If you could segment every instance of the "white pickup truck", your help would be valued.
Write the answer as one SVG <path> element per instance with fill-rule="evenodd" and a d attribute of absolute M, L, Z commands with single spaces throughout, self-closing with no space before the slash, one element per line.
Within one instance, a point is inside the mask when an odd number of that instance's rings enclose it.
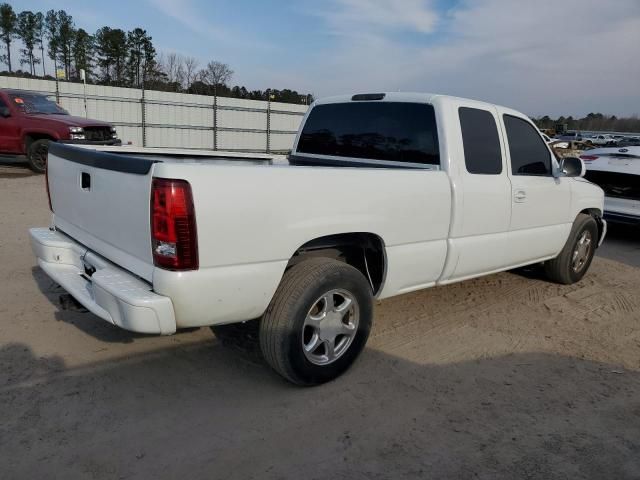
<path fill-rule="evenodd" d="M 442 95 L 391 93 L 335 97 L 315 102 L 308 111 L 289 157 L 247 156 L 106 147 L 83 148 L 52 144 L 48 161 L 48 187 L 52 217 L 50 227 L 30 230 L 32 246 L 40 267 L 94 314 L 122 328 L 143 333 L 172 334 L 179 328 L 226 325 L 260 317 L 260 345 L 266 361 L 287 380 L 304 385 L 323 383 L 345 372 L 363 349 L 372 325 L 373 300 L 542 262 L 551 280 L 567 284 L 581 280 L 607 230 L 603 215 L 603 190 L 581 178 L 585 171 L 581 159 L 565 158 L 560 166 L 535 126 L 523 113 L 490 104 Z"/>

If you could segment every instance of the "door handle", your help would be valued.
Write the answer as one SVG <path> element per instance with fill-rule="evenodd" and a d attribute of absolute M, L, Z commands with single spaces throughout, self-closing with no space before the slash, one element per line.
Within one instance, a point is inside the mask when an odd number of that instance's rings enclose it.
<path fill-rule="evenodd" d="M 526 192 L 523 190 L 516 190 L 514 193 L 514 201 L 517 203 L 521 203 L 525 201 L 526 199 Z"/>

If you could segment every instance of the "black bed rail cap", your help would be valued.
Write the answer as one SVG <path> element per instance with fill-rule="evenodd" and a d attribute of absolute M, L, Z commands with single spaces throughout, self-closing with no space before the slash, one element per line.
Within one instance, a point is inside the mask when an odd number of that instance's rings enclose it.
<path fill-rule="evenodd" d="M 80 148 L 52 141 L 49 145 L 49 153 L 69 161 L 91 167 L 127 173 L 142 175 L 148 174 L 151 168 L 154 163 L 159 163 L 159 160 L 146 159 L 128 155 L 124 152 L 120 153 L 107 152 L 84 148 Z"/>
<path fill-rule="evenodd" d="M 357 94 L 352 96 L 352 101 L 365 101 L 380 100 L 384 99 L 385 95 L 385 93 L 368 93 L 366 94 Z"/>

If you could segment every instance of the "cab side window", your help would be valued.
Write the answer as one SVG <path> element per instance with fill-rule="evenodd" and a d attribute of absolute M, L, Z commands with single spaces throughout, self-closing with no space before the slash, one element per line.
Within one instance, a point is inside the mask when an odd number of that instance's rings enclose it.
<path fill-rule="evenodd" d="M 512 175 L 551 176 L 552 174 L 551 155 L 538 132 L 530 123 L 520 118 L 509 115 L 504 115 L 503 118 L 505 124 L 511 160 Z"/>
<path fill-rule="evenodd" d="M 488 111 L 474 108 L 460 107 L 458 111 L 462 134 L 466 170 L 472 174 L 498 175 L 502 172 L 502 157 L 498 132 L 494 116 Z"/>

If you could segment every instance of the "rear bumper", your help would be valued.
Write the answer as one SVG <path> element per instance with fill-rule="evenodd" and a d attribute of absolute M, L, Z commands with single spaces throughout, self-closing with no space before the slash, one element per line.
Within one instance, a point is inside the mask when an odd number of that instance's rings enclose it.
<path fill-rule="evenodd" d="M 176 333 L 176 324 L 173 305 L 170 298 L 153 293 L 151 285 L 128 272 L 119 268 L 58 231 L 53 231 L 47 228 L 32 228 L 30 232 L 31 245 L 39 266 L 53 280 L 61 286 L 86 308 L 97 316 L 124 329 L 141 333 L 166 335 Z M 96 269 L 90 276 L 86 272 L 87 265 Z"/>

